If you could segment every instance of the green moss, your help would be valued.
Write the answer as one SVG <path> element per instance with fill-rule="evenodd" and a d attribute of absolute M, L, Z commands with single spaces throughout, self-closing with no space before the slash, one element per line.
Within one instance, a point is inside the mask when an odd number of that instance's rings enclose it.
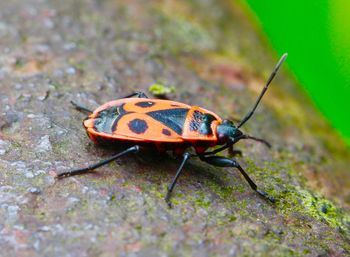
<path fill-rule="evenodd" d="M 344 231 L 349 232 L 350 216 L 340 209 L 336 207 L 328 200 L 321 196 L 317 194 L 313 194 L 306 190 L 299 187 L 295 187 L 287 190 L 279 195 L 279 201 L 278 205 L 280 212 L 286 215 L 296 212 L 301 214 L 310 216 L 324 222 L 334 228 L 339 228 Z"/>
<path fill-rule="evenodd" d="M 299 192 L 302 197 L 302 202 L 306 209 L 308 213 L 314 217 L 322 220 L 324 219 L 327 223 L 333 227 L 340 228 L 340 229 L 348 231 L 350 222 L 350 216 L 340 209 L 336 207 L 328 200 L 322 197 L 323 196 L 313 195 L 309 192 L 305 190 L 300 189 Z"/>
<path fill-rule="evenodd" d="M 142 225 L 140 224 L 136 224 L 134 227 L 136 230 L 140 232 L 142 229 Z"/>
<path fill-rule="evenodd" d="M 153 199 L 156 198 L 160 200 L 164 200 L 165 196 L 165 193 L 167 189 L 167 185 L 165 184 L 161 187 L 160 187 L 153 183 L 148 183 L 140 185 L 140 187 L 142 190 L 143 191 L 149 193 L 151 198 Z"/>
<path fill-rule="evenodd" d="M 16 58 L 15 64 L 14 65 L 16 69 L 18 69 L 23 68 L 26 62 L 27 61 L 23 58 Z"/>
<path fill-rule="evenodd" d="M 86 69 L 86 64 L 81 62 L 79 63 L 75 63 L 74 62 L 73 67 L 81 73 L 84 73 Z"/>
<path fill-rule="evenodd" d="M 174 93 L 175 91 L 175 87 L 173 86 L 168 87 L 159 82 L 151 85 L 148 90 L 151 93 L 156 96 L 165 96 L 167 94 Z"/>
<path fill-rule="evenodd" d="M 308 249 L 304 249 L 303 252 L 304 255 L 310 254 L 310 250 Z"/>
<path fill-rule="evenodd" d="M 10 141 L 11 145 L 11 148 L 14 149 L 18 149 L 18 150 L 22 148 L 23 147 L 21 143 L 17 141 L 13 140 Z"/>
<path fill-rule="evenodd" d="M 278 202 L 276 204 L 280 213 L 288 217 L 293 213 L 295 213 L 316 219 L 323 222 L 332 227 L 339 229 L 344 232 L 349 233 L 350 216 L 343 210 L 337 207 L 330 201 L 326 199 L 318 193 L 312 193 L 305 188 L 305 178 L 296 172 L 293 164 L 287 165 L 285 164 L 293 161 L 294 156 L 283 151 L 280 154 L 281 159 L 272 163 L 264 163 L 266 167 L 257 167 L 251 159 L 247 158 L 246 161 L 247 165 L 246 169 L 249 174 L 253 174 L 257 181 L 259 181 L 259 185 L 263 186 L 262 182 L 266 180 L 265 185 L 278 185 L 284 189 L 277 192 L 270 186 L 265 186 L 263 189 L 276 198 Z M 290 183 L 288 184 L 278 176 L 282 170 L 295 184 Z"/>
<path fill-rule="evenodd" d="M 198 194 L 199 196 L 193 199 L 194 202 L 196 206 L 207 209 L 211 204 L 210 200 L 207 198 L 206 197 L 204 193 L 203 192 L 199 192 Z"/>

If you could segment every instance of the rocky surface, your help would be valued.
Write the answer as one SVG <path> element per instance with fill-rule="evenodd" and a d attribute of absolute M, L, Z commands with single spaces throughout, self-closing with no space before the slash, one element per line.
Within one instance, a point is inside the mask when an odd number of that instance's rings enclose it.
<path fill-rule="evenodd" d="M 99 169 L 96 173 L 55 181 L 54 177 L 57 173 L 84 166 L 109 156 L 117 150 L 95 146 L 87 137 L 81 123 L 84 116 L 68 104 L 72 99 L 91 108 L 136 90 L 146 91 L 154 84 L 171 88 L 169 98 L 213 110 L 223 117 L 240 118 L 249 109 L 277 59 L 251 23 L 243 6 L 230 1 L 124 1 L 58 0 L 0 1 L 0 244 L 2 256 L 272 256 L 345 256 L 350 254 L 350 228 L 349 224 L 350 192 L 349 153 L 340 139 L 314 108 L 284 66 L 254 117 L 244 128 L 247 133 L 267 139 L 274 146 L 270 149 L 256 142 L 242 142 L 236 147 L 244 152 L 238 160 L 256 182 L 277 199 L 276 205 L 267 202 L 250 189 L 246 182 L 235 170 L 214 168 L 193 159 L 187 166 L 173 194 L 173 209 L 168 209 L 163 199 L 168 185 L 180 162 L 171 156 L 160 156 L 148 152 L 126 157 Z"/>

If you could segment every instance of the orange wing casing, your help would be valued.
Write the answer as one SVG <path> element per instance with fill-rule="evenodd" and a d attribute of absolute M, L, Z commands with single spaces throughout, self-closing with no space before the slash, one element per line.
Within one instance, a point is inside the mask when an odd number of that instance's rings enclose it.
<path fill-rule="evenodd" d="M 111 139 L 148 142 L 175 142 L 179 143 L 187 141 L 189 142 L 202 141 L 211 142 L 215 143 L 217 141 L 216 132 L 217 125 L 222 122 L 221 118 L 214 113 L 205 109 L 196 106 L 192 106 L 173 101 L 143 98 L 126 98 L 118 100 L 111 101 L 99 107 L 84 121 L 84 125 L 91 138 L 100 137 Z M 209 118 L 208 122 L 203 121 Z M 203 131 L 203 125 L 205 126 Z"/>
<path fill-rule="evenodd" d="M 133 141 L 154 142 L 183 142 L 182 135 L 182 127 L 190 106 L 179 102 L 164 100 L 158 100 L 143 98 L 126 98 L 118 100 L 111 101 L 101 106 L 94 111 L 84 123 L 86 129 L 91 138 L 96 137 L 101 137 L 109 139 L 116 139 Z M 102 117 L 101 113 L 110 111 L 110 114 L 106 114 Z M 102 121 L 103 125 L 99 125 Z"/>

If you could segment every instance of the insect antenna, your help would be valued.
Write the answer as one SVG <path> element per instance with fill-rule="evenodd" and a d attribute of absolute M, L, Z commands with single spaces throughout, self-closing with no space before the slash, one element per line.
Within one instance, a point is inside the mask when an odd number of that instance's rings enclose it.
<path fill-rule="evenodd" d="M 287 57 L 288 55 L 286 52 L 280 59 L 275 67 L 262 91 L 256 101 L 251 111 L 248 113 L 246 115 L 241 121 L 237 127 L 238 128 L 239 128 L 245 124 L 251 117 L 254 113 L 261 100 L 268 88 L 268 87 L 274 78 L 277 73 L 277 72 Z"/>

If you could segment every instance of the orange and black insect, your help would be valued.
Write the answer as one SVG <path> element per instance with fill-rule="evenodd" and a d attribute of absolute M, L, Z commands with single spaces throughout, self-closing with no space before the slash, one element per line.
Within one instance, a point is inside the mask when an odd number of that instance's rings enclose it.
<path fill-rule="evenodd" d="M 182 161 L 172 181 L 169 185 L 165 200 L 170 207 L 170 195 L 185 164 L 191 158 L 196 157 L 205 162 L 217 167 L 233 167 L 238 169 L 247 181 L 252 189 L 259 194 L 272 202 L 276 201 L 264 191 L 260 190 L 236 160 L 216 155 L 218 153 L 232 146 L 242 139 L 252 139 L 270 145 L 265 140 L 244 134 L 240 129 L 251 117 L 256 109 L 267 89 L 288 54 L 284 54 L 279 61 L 251 110 L 236 126 L 230 120 L 224 120 L 214 113 L 203 108 L 169 100 L 150 99 L 143 93 L 137 92 L 120 99 L 108 102 L 93 111 L 72 102 L 78 110 L 89 113 L 83 124 L 91 140 L 97 143 L 104 142 L 111 144 L 125 142 L 134 145 L 107 159 L 88 167 L 58 174 L 57 178 L 65 177 L 89 172 L 118 158 L 125 155 L 138 152 L 140 147 L 155 146 L 161 152 L 172 150 L 176 156 L 182 156 Z M 192 146 L 196 152 L 192 154 L 186 150 Z M 217 145 L 222 146 L 212 151 L 206 150 Z"/>

